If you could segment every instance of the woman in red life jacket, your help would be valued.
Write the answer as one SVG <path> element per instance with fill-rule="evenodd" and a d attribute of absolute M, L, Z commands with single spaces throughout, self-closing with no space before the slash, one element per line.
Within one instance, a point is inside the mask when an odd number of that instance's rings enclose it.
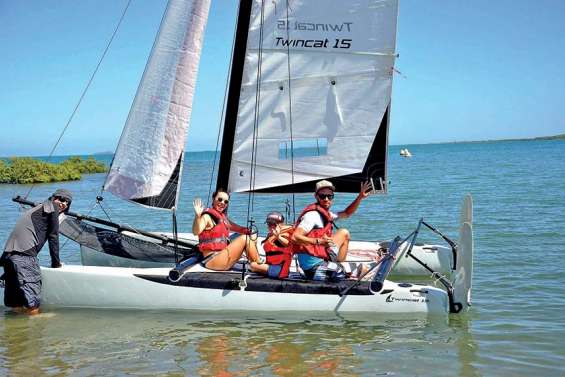
<path fill-rule="evenodd" d="M 333 221 L 337 219 L 348 218 L 356 211 L 362 200 L 369 196 L 371 186 L 369 182 L 362 183 L 359 194 L 349 205 L 345 210 L 335 213 L 330 210 L 333 203 L 335 188 L 332 183 L 326 180 L 317 182 L 315 194 L 316 202 L 306 207 L 300 215 L 295 225 L 295 230 L 292 237 L 293 249 L 296 254 L 300 266 L 308 278 L 317 280 L 336 279 L 340 275 L 346 276 L 351 275 L 356 267 L 351 264 L 339 263 L 346 260 L 350 237 L 349 231 L 343 227 L 333 233 Z M 360 272 L 362 267 L 358 266 Z"/>
<path fill-rule="evenodd" d="M 192 228 L 193 233 L 199 237 L 199 249 L 204 257 L 203 265 L 207 268 L 220 271 L 229 270 L 240 258 L 245 251 L 249 261 L 254 262 L 258 261 L 258 254 L 256 244 L 251 238 L 249 230 L 230 221 L 226 215 L 229 201 L 229 195 L 225 190 L 218 189 L 213 195 L 213 203 L 211 208 L 204 208 L 202 201 L 198 198 L 194 200 L 193 204 L 195 213 L 195 217 Z M 229 235 L 230 231 L 242 234 L 230 242 Z"/>
<path fill-rule="evenodd" d="M 266 221 L 269 233 L 263 243 L 263 247 L 266 257 L 266 263 L 261 263 L 251 262 L 250 267 L 253 272 L 264 274 L 272 278 L 279 278 L 283 279 L 288 277 L 290 267 L 292 259 L 292 247 L 290 240 L 294 226 L 284 224 L 284 216 L 279 212 L 274 211 L 268 214 Z"/>

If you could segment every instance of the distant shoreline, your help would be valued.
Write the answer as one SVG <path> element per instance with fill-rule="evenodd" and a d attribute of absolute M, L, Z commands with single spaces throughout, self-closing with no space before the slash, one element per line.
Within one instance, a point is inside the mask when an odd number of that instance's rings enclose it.
<path fill-rule="evenodd" d="M 470 141 L 450 141 L 440 142 L 418 143 L 413 143 L 391 144 L 390 146 L 398 147 L 403 146 L 426 145 L 449 144 L 460 144 L 487 143 L 504 142 L 527 141 L 560 140 L 565 140 L 565 134 L 558 134 L 558 135 L 527 138 L 505 139 L 482 140 Z M 88 156 L 104 156 L 113 155 L 113 151 L 109 151 L 105 152 L 97 152 L 88 154 L 79 154 L 57 155 L 57 157 Z M 42 158 L 46 158 L 46 156 L 36 156 L 4 156 L 0 157 L 0 160 L 7 160 L 13 157 L 23 157 Z M 184 153 L 214 153 L 214 150 L 189 150 Z"/>
<path fill-rule="evenodd" d="M 558 134 L 558 135 L 529 138 L 504 139 L 485 140 L 475 141 L 457 141 L 437 143 L 427 143 L 430 144 L 448 144 L 471 143 L 490 143 L 495 142 L 518 141 L 531 141 L 554 140 L 565 140 L 565 134 Z"/>
<path fill-rule="evenodd" d="M 412 143 L 390 144 L 390 146 L 397 147 L 415 145 L 427 145 L 446 144 L 485 143 L 503 142 L 514 141 L 531 141 L 554 140 L 565 140 L 565 134 L 558 134 L 558 135 L 527 138 L 505 139 L 482 140 L 470 141 L 448 141 L 440 142 L 418 143 Z M 185 153 L 211 153 L 216 152 L 213 150 L 189 150 Z M 107 153 L 112 155 L 112 152 Z"/>

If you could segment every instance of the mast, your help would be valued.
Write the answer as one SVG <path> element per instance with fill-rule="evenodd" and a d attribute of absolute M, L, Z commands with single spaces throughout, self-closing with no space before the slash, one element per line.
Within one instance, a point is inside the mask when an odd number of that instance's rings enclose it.
<path fill-rule="evenodd" d="M 224 123 L 220 157 L 218 171 L 217 184 L 216 189 L 220 188 L 227 189 L 229 181 L 229 175 L 231 167 L 231 161 L 238 114 L 241 88 L 246 54 L 249 24 L 253 0 L 241 0 L 238 15 L 233 55 L 225 118 Z"/>

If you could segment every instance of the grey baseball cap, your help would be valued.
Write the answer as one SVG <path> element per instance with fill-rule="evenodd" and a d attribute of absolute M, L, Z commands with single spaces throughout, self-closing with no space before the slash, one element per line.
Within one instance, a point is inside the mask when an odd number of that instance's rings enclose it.
<path fill-rule="evenodd" d="M 58 197 L 64 199 L 68 201 L 69 204 L 69 206 L 72 201 L 72 194 L 69 190 L 63 189 L 58 189 L 52 194 L 52 198 Z"/>

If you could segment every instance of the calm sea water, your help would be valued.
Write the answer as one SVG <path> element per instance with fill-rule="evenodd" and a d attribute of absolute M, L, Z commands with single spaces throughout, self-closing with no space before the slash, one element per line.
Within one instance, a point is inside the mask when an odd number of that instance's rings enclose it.
<path fill-rule="evenodd" d="M 449 235 L 456 237 L 459 206 L 464 193 L 470 192 L 474 196 L 475 271 L 473 285 L 473 308 L 466 314 L 439 318 L 368 315 L 355 317 L 301 313 L 291 315 L 267 314 L 69 310 L 46 311 L 35 318 L 0 312 L 0 375 L 111 375 L 146 374 L 246 376 L 251 375 L 282 376 L 322 375 L 471 376 L 565 376 L 565 261 L 565 141 L 530 141 L 523 142 L 466 143 L 409 146 L 414 158 L 406 159 L 399 156 L 399 146 L 390 149 L 389 168 L 390 190 L 388 195 L 372 197 L 363 202 L 355 216 L 339 224 L 350 229 L 355 239 L 388 239 L 409 233 L 421 216 Z M 198 196 L 207 198 L 213 153 L 188 154 L 179 213 L 180 231 L 189 231 L 192 219 L 191 201 Z M 104 180 L 104 175 L 91 175 L 78 182 L 34 186 L 31 197 L 37 200 L 45 198 L 58 186 L 74 191 L 73 210 L 99 216 L 106 216 L 93 202 Z M 169 229 L 171 222 L 168 213 L 151 211 L 119 201 L 106 194 L 103 206 L 114 221 L 151 229 Z M 255 196 L 253 208 L 249 208 L 247 195 L 232 196 L 230 216 L 244 225 L 249 213 L 260 223 L 269 210 L 284 210 L 286 196 Z M 25 194 L 30 187 L 0 185 L 0 245 L 4 243 L 18 215 L 18 209 L 9 199 L 15 194 Z M 61 259 L 68 264 L 80 262 L 77 245 L 65 243 Z M 344 208 L 354 195 L 337 194 L 335 208 Z M 295 198 L 297 208 L 307 203 L 312 195 L 300 195 Z M 41 256 L 42 263 L 48 263 L 48 253 L 44 250 Z M 433 236 L 424 236 L 425 241 L 437 242 Z"/>

